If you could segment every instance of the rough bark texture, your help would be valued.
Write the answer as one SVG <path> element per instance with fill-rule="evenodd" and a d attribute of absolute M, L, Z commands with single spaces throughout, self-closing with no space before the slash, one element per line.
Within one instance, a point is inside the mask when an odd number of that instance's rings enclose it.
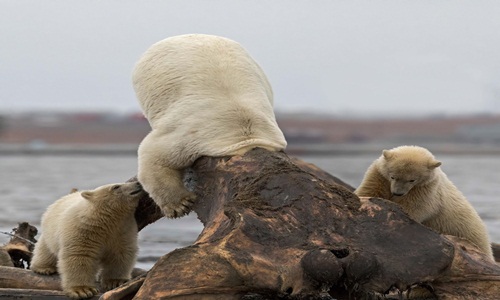
<path fill-rule="evenodd" d="M 151 198 L 147 197 L 143 197 L 140 201 L 135 215 L 139 230 L 139 231 L 148 225 L 153 223 L 164 216 L 160 209 Z M 319 168 L 313 164 L 305 162 L 299 159 L 293 157 L 289 159 L 296 165 L 306 172 L 308 172 L 321 179 L 330 182 L 344 186 L 347 189 L 352 192 L 355 188 L 344 182 L 338 178 L 330 174 Z M 192 169 L 190 174 L 189 172 L 186 177 L 186 181 L 192 180 Z M 126 182 L 132 182 L 137 181 L 137 177 L 135 176 L 131 178 Z M 204 193 L 201 193 L 207 198 L 211 196 Z"/>
<path fill-rule="evenodd" d="M 339 184 L 328 173 L 319 174 L 312 166 L 289 159 L 284 153 L 274 153 L 256 148 L 242 157 L 222 158 L 202 158 L 187 172 L 186 183 L 199 197 L 194 209 L 205 227 L 194 245 L 173 251 L 160 259 L 148 274 L 134 299 L 259 299 L 327 299 L 327 293 L 339 299 L 346 299 L 350 296 L 359 299 L 397 290 L 401 291 L 422 282 L 429 282 L 440 299 L 497 299 L 500 289 L 500 269 L 498 265 L 488 262 L 467 243 L 454 238 L 446 238 L 411 220 L 394 203 L 380 199 L 359 199 L 351 193 L 352 189 Z M 147 213 L 145 223 L 154 221 Z M 142 207 L 150 212 L 151 203 Z M 142 211 L 135 216 L 142 217 Z"/>
<path fill-rule="evenodd" d="M 500 244 L 496 243 L 492 243 L 493 254 L 497 262 L 500 262 Z"/>
<path fill-rule="evenodd" d="M 0 299 L 15 299 L 44 300 L 67 300 L 72 299 L 65 295 L 62 291 L 42 290 L 32 290 L 23 288 L 21 289 L 6 289 L 0 288 Z M 87 300 L 97 300 L 100 298 L 96 296 L 97 297 L 87 298 Z"/>
<path fill-rule="evenodd" d="M 0 267 L 0 288 L 5 289 L 25 289 L 48 290 L 56 290 L 60 291 L 62 290 L 59 276 L 55 275 L 48 276 L 46 275 L 41 275 L 25 269 L 20 268 L 4 267 Z"/>
<path fill-rule="evenodd" d="M 488 261 L 467 242 L 454 237 L 444 237 L 409 219 L 394 203 L 380 199 L 358 199 L 352 192 L 353 188 L 311 164 L 289 158 L 284 154 L 255 149 L 243 156 L 199 159 L 186 174 L 185 182 L 199 197 L 193 209 L 206 227 L 193 245 L 173 251 L 163 256 L 147 274 L 137 277 L 126 284 L 101 296 L 102 300 L 133 299 L 318 299 L 364 299 L 390 292 L 397 298 L 398 292 L 425 281 L 439 299 L 497 299 L 500 292 L 500 266 Z M 0 298 L 65 299 L 64 294 L 53 290 L 61 289 L 58 276 L 44 276 L 20 269 L 0 267 Z M 135 216 L 141 229 L 163 216 L 151 198 L 143 197 Z M 498 255 L 499 244 L 494 244 L 494 254 Z"/>

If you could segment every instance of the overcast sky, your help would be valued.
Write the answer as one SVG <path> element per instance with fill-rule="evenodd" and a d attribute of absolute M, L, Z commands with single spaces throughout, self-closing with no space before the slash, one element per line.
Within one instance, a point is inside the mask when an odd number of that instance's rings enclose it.
<path fill-rule="evenodd" d="M 189 33 L 203 33 L 225 36 L 242 44 L 259 63 L 269 77 L 275 93 L 275 107 L 277 111 L 311 111 L 340 114 L 373 114 L 444 113 L 449 114 L 492 111 L 500 112 L 500 1 L 415 1 L 245 0 L 108 1 L 98 0 L 75 1 L 65 0 L 0 0 L 0 114 L 30 110 L 101 110 L 123 112 L 140 111 L 131 84 L 131 70 L 141 54 L 152 44 L 170 36 Z"/>

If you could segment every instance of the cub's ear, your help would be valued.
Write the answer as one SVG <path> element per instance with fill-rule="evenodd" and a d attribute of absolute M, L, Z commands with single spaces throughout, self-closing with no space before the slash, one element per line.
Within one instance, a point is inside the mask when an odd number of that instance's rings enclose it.
<path fill-rule="evenodd" d="M 437 168 L 437 167 L 441 166 L 442 163 L 439 161 L 435 160 L 431 160 L 428 165 L 428 168 L 432 170 L 433 169 Z"/>
<path fill-rule="evenodd" d="M 89 200 L 89 201 L 93 200 L 93 194 L 95 194 L 91 191 L 85 191 L 81 193 L 81 196 L 85 199 Z"/>
<path fill-rule="evenodd" d="M 385 159 L 388 160 L 391 158 L 392 158 L 393 154 L 390 150 L 383 150 L 382 153 Z"/>

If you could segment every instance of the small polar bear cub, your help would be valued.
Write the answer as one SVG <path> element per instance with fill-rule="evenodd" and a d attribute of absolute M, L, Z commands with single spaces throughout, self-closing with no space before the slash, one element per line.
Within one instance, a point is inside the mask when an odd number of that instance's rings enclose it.
<path fill-rule="evenodd" d="M 188 214 L 196 196 L 184 187 L 182 179 L 182 170 L 193 164 L 195 160 L 202 156 L 212 156 L 241 155 L 255 147 L 261 147 L 273 151 L 281 151 L 287 146 L 282 132 L 276 122 L 273 110 L 273 95 L 271 87 L 265 75 L 259 66 L 239 44 L 227 38 L 201 34 L 190 34 L 168 38 L 153 45 L 147 50 L 136 64 L 133 74 L 133 84 L 141 107 L 152 128 L 151 132 L 144 138 L 138 150 L 138 178 L 145 190 L 159 206 L 167 217 L 174 218 Z"/>
<path fill-rule="evenodd" d="M 447 234 L 464 238 L 473 243 L 489 257 L 494 261 L 488 232 L 485 225 L 477 213 L 464 196 L 447 177 L 440 167 L 441 163 L 427 149 L 416 146 L 402 146 L 389 150 L 384 150 L 381 156 L 373 162 L 366 172 L 362 182 L 355 192 L 359 197 L 377 197 L 387 199 L 398 203 L 407 214 L 414 220 L 443 234 Z"/>
<path fill-rule="evenodd" d="M 138 249 L 137 242 L 137 226 L 134 215 L 139 199 L 146 195 L 138 182 L 133 183 L 113 184 L 103 186 L 91 191 L 75 192 L 63 197 L 48 207 L 42 217 L 41 226 L 42 234 L 35 247 L 30 269 L 39 274 L 52 274 L 58 272 L 61 277 L 63 290 L 70 298 L 87 298 L 99 293 L 96 284 L 96 276 L 100 270 L 101 287 L 106 290 L 112 289 L 129 280 L 134 266 Z"/>

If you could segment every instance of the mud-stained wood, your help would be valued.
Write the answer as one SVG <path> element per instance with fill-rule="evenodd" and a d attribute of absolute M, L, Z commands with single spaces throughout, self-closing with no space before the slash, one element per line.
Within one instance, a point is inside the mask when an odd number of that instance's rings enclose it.
<path fill-rule="evenodd" d="M 12 267 L 4 267 L 0 266 L 0 288 L 18 289 L 57 290 L 62 290 L 60 282 L 60 278 L 58 274 L 50 275 L 44 275 L 35 273 L 30 270 Z M 139 268 L 134 268 L 132 274 L 132 278 L 145 275 L 147 271 Z"/>
<path fill-rule="evenodd" d="M 144 281 L 146 276 L 146 271 L 144 273 L 136 277 L 131 280 L 120 286 L 112 290 L 101 295 L 100 300 L 117 300 L 132 299 L 142 285 Z"/>
<path fill-rule="evenodd" d="M 349 184 L 340 179 L 321 169 L 317 166 L 311 163 L 309 163 L 295 157 L 290 157 L 291 162 L 292 162 L 301 169 L 306 172 L 310 173 L 316 177 L 331 183 L 336 183 L 334 184 L 340 185 L 352 192 L 356 189 Z"/>
<path fill-rule="evenodd" d="M 4 245 L 0 247 L 0 265 L 20 268 L 24 268 L 28 266 L 31 259 L 33 249 L 36 242 L 35 236 L 37 235 L 37 228 L 26 222 L 18 224 L 17 228 L 13 228 L 10 240 Z M 10 257 L 10 262 L 8 261 Z"/>
<path fill-rule="evenodd" d="M 153 223 L 163 217 L 161 210 L 150 197 L 146 196 L 140 199 L 135 215 L 139 230 L 142 230 L 146 226 Z M 354 191 L 354 187 L 345 182 L 338 178 L 326 172 L 313 164 L 303 161 L 297 158 L 292 157 L 291 160 L 293 163 L 304 171 L 310 173 L 315 176 L 326 181 L 332 182 L 336 184 L 341 185 L 350 191 Z M 189 171 L 185 179 L 187 185 L 192 179 L 192 175 Z M 135 176 L 131 178 L 126 182 L 133 182 L 137 181 L 137 177 Z"/>
<path fill-rule="evenodd" d="M 466 295 L 483 283 L 495 286 L 500 283 L 495 265 L 474 254 L 461 252 L 465 242 L 448 239 L 408 218 L 395 203 L 380 199 L 358 199 L 350 188 L 324 174 L 320 176 L 305 164 L 290 159 L 283 153 L 273 153 L 258 148 L 242 156 L 227 158 L 201 158 L 187 174 L 186 183 L 199 197 L 194 209 L 205 228 L 194 245 L 173 251 L 160 259 L 148 274 L 135 299 L 239 299 L 245 295 L 259 295 L 264 298 L 288 297 L 324 299 L 326 290 L 339 299 L 347 299 L 348 295 L 360 297 L 406 289 L 420 282 L 437 282 L 440 297 L 452 296 L 454 292 L 447 290 L 458 276 L 468 283 L 467 276 L 474 274 L 479 281 L 473 280 L 462 294 Z M 483 294 L 484 299 L 496 299 L 497 295 Z M 472 260 L 485 268 L 478 268 L 476 264 L 464 263 Z"/>
<path fill-rule="evenodd" d="M 493 254 L 496 261 L 499 262 L 500 262 L 500 244 L 496 243 L 492 243 Z"/>
<path fill-rule="evenodd" d="M 31 289 L 8 289 L 0 288 L 0 299 L 19 299 L 42 300 L 69 300 L 72 298 L 67 297 L 63 292 L 59 291 L 29 290 Z M 100 298 L 97 296 L 90 298 L 86 298 L 89 300 L 97 300 Z"/>
<path fill-rule="evenodd" d="M 446 237 L 454 243 L 454 258 L 451 264 L 441 276 L 436 278 L 432 284 L 434 290 L 439 299 L 452 299 L 456 300 L 467 299 L 499 299 L 500 291 L 500 265 L 489 262 L 487 257 L 483 254 L 473 245 L 462 239 L 452 236 Z"/>
<path fill-rule="evenodd" d="M 0 288 L 23 289 L 53 290 L 61 290 L 60 280 L 59 276 L 55 275 L 50 276 L 37 274 L 29 270 L 19 268 L 9 267 L 0 267 Z"/>
<path fill-rule="evenodd" d="M 193 210 L 204 225 L 204 230 L 193 245 L 173 251 L 162 257 L 148 273 L 102 295 L 102 300 L 133 299 L 260 299 L 367 299 L 390 292 L 397 297 L 398 292 L 425 282 L 440 299 L 497 299 L 500 292 L 500 267 L 489 261 L 473 246 L 461 239 L 443 236 L 409 219 L 395 203 L 381 199 L 358 198 L 352 192 L 352 187 L 311 164 L 288 158 L 286 154 L 255 149 L 242 156 L 219 158 L 201 158 L 186 172 L 185 184 L 199 196 Z M 60 288 L 59 276 L 44 276 L 20 269 L 0 267 L 0 292 L 14 300 L 18 295 L 34 299 L 65 299 L 61 292 L 53 291 Z M 136 219 L 140 229 L 162 217 L 161 211 L 149 197 L 143 197 L 136 212 Z M 493 244 L 493 250 L 498 258 L 498 244 Z"/>
<path fill-rule="evenodd" d="M 152 199 L 147 195 L 139 199 L 139 203 L 135 213 L 135 217 L 138 227 L 139 231 L 148 225 L 153 223 L 158 220 L 164 216 L 161 210 Z M 133 177 L 126 181 L 128 182 L 134 182 L 138 181 L 137 176 Z"/>

